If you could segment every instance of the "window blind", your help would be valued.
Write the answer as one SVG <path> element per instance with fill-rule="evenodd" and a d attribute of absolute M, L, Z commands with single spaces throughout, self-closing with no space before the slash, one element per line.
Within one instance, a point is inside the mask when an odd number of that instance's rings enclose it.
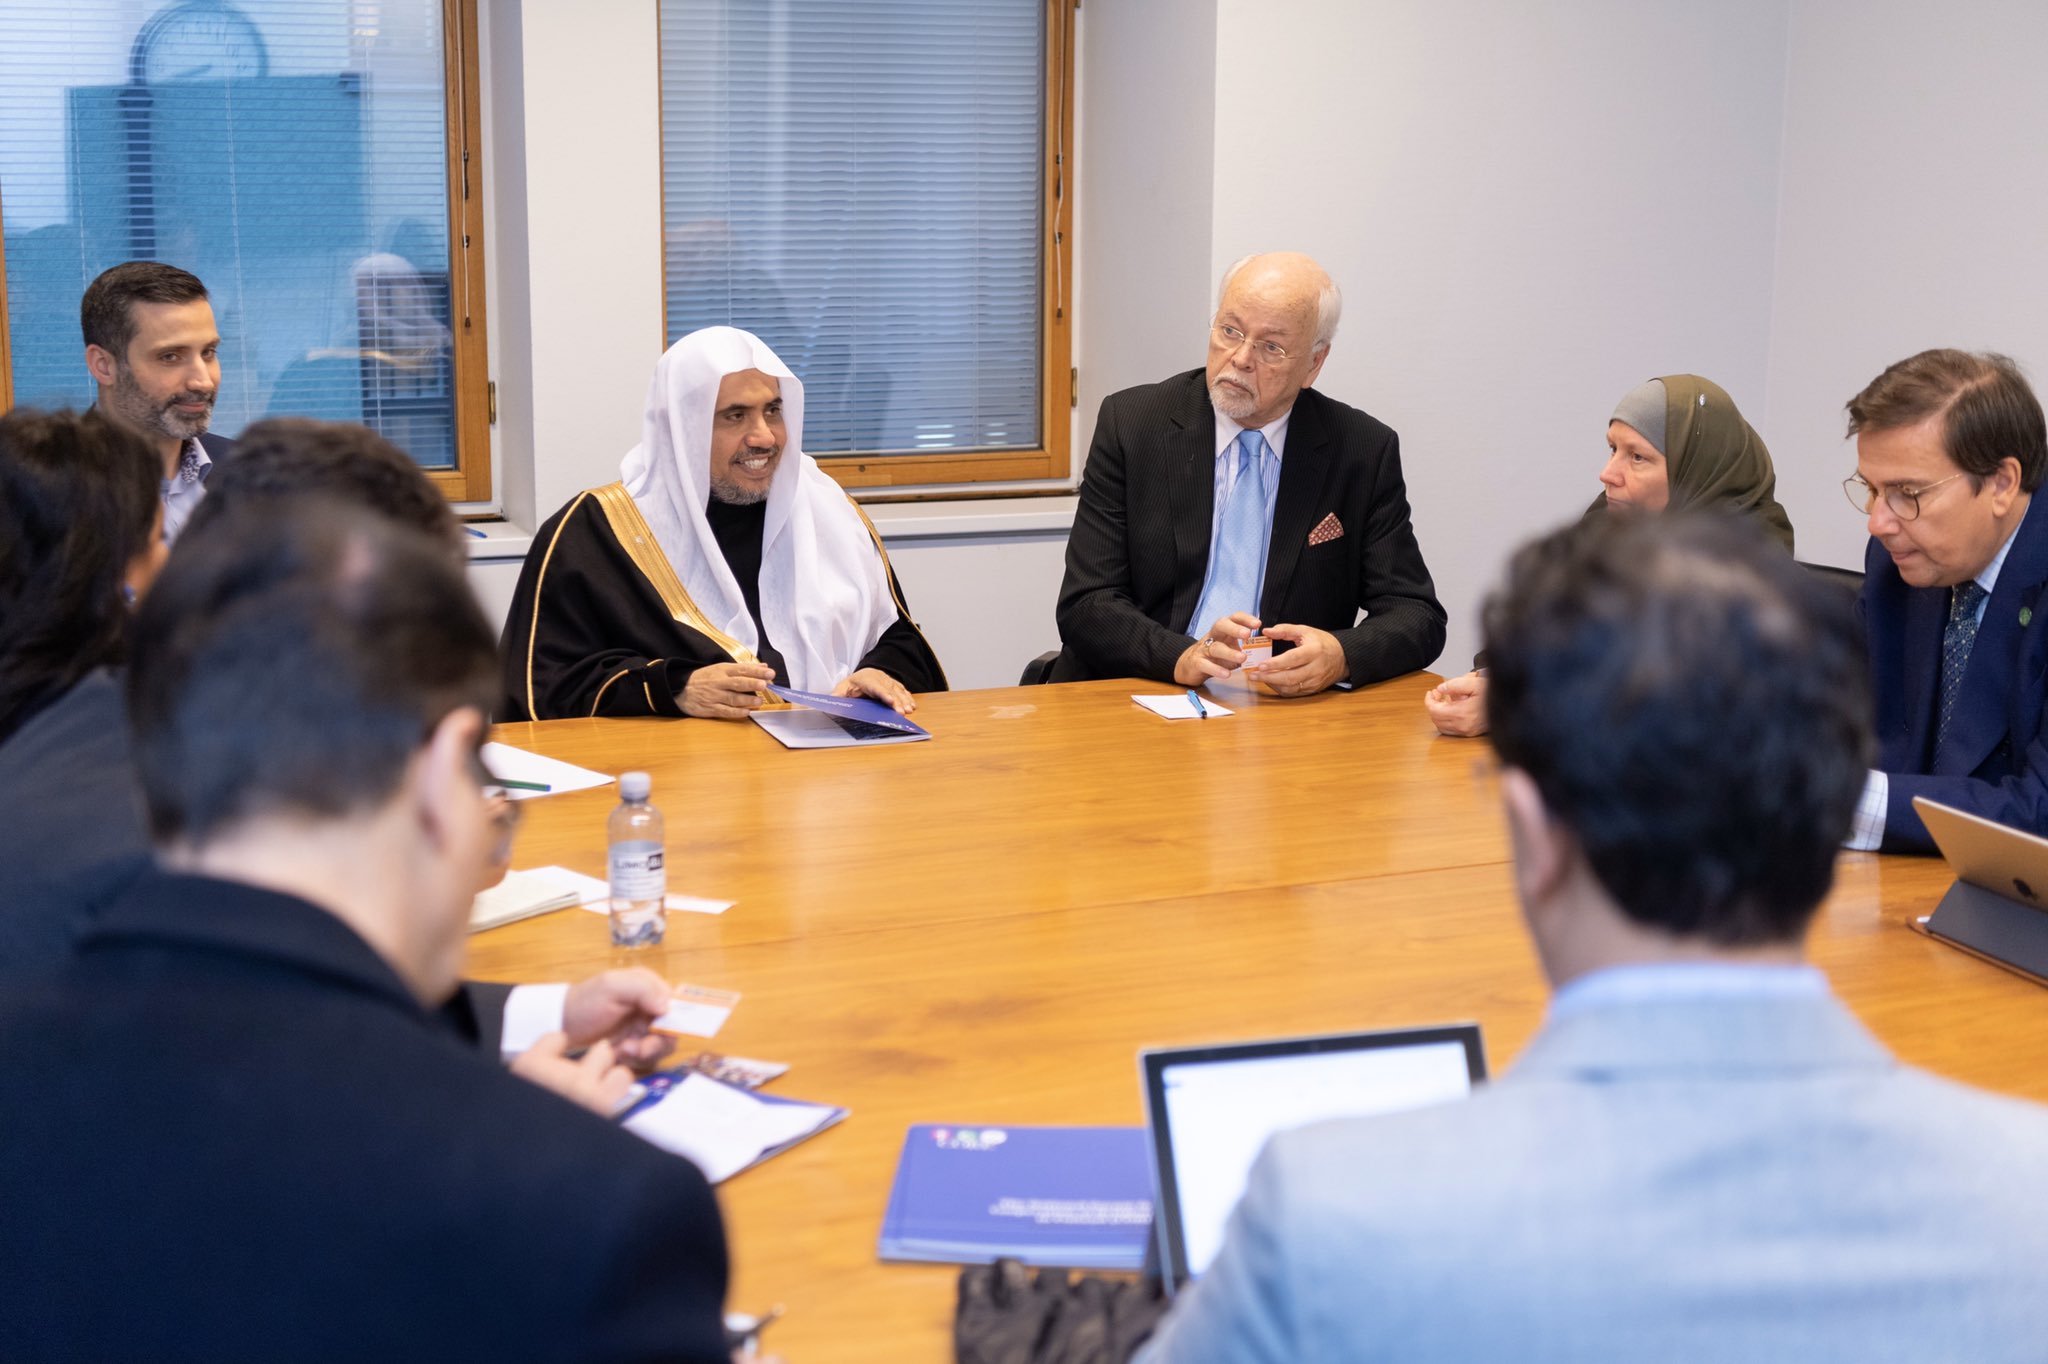
<path fill-rule="evenodd" d="M 229 436 L 263 415 L 299 415 L 367 423 L 429 467 L 455 466 L 442 0 L 7 0 L 0 8 L 0 197 L 15 402 L 81 408 L 94 398 L 82 357 L 77 307 L 84 288 L 104 268 L 128 259 L 158 259 L 191 271 L 207 285 L 222 334 L 222 383 L 212 429 Z"/>
<path fill-rule="evenodd" d="M 728 323 L 757 333 L 805 383 L 805 447 L 813 453 L 912 453 L 1035 448 L 1040 442 L 1044 38 L 1043 0 L 662 0 L 660 12 L 667 336 L 672 340 L 702 326 Z"/>

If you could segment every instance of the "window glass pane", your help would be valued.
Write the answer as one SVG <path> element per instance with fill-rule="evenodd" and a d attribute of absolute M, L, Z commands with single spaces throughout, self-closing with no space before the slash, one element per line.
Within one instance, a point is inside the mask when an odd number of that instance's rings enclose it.
<path fill-rule="evenodd" d="M 1029 449 L 1040 445 L 1042 124 L 1044 20 L 1043 0 L 662 0 L 661 18 L 668 338 L 723 322 L 756 331 L 806 383 L 805 446 L 814 453 Z"/>
<path fill-rule="evenodd" d="M 221 390 L 212 430 L 229 435 L 266 414 L 366 422 L 430 467 L 455 466 L 441 0 L 7 0 L 0 8 L 0 190 L 15 401 L 22 404 L 84 406 L 94 394 L 83 364 L 77 305 L 84 288 L 101 269 L 131 258 L 159 259 L 194 272 L 207 284 L 223 337 Z"/>

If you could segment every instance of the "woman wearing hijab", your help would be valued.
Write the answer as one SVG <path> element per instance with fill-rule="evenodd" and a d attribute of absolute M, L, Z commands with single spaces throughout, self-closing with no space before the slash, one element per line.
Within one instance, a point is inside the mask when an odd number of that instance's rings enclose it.
<path fill-rule="evenodd" d="M 1752 515 L 1791 553 L 1795 537 L 1788 516 L 1774 498 L 1775 472 L 1767 448 L 1722 387 L 1697 375 L 1672 375 L 1649 380 L 1629 392 L 1619 403 L 1607 428 L 1610 456 L 1599 476 L 1604 489 L 1585 514 L 1589 518 L 1613 514 L 1653 514 L 1677 507 L 1719 507 Z M 1445 682 L 1425 694 L 1425 707 L 1440 733 L 1454 737 L 1486 733 L 1484 670 L 1477 670 Z"/>
<path fill-rule="evenodd" d="M 869 696 L 908 714 L 916 705 L 910 693 L 946 689 L 943 670 L 909 616 L 879 538 L 861 511 L 802 448 L 803 385 L 768 347 L 746 331 L 714 326 L 679 339 L 655 366 L 641 442 L 625 457 L 621 481 L 582 493 L 540 528 L 523 568 L 506 629 L 505 693 L 497 720 L 656 715 L 738 719 L 772 699 L 763 690 L 772 681 L 804 691 Z"/>

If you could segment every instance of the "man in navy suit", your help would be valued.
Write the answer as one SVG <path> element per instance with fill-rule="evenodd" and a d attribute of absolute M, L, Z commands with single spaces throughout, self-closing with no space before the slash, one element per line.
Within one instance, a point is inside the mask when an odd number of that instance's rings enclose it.
<path fill-rule="evenodd" d="M 452 1035 L 433 1014 L 458 986 L 473 890 L 498 841 L 479 754 L 497 676 L 496 641 L 445 541 L 340 502 L 249 503 L 180 547 L 137 614 L 126 686 L 135 760 L 160 861 L 92 920 L 72 960 L 57 978 L 0 997 L 0 1359 L 662 1360 L 725 1364 L 726 1251 L 716 1201 L 697 1168 L 514 1074 Z"/>
<path fill-rule="evenodd" d="M 1932 853 L 1933 842 L 1911 803 L 1917 795 L 2038 834 L 2048 834 L 2048 745 L 2042 718 L 2048 694 L 2048 516 L 2030 516 L 2031 496 L 2048 468 L 2048 431 L 2040 404 L 2014 362 L 2001 355 L 1932 349 L 1891 365 L 1848 404 L 1849 431 L 1857 441 L 1857 472 L 1844 482 L 1853 503 L 1867 512 L 1870 538 L 1861 603 L 1876 712 L 1878 751 L 1847 847 Z"/>
<path fill-rule="evenodd" d="M 1412 529 L 1395 432 L 1368 415 L 1313 390 L 1337 327 L 1342 298 L 1327 274 L 1306 255 L 1274 253 L 1241 259 L 1226 272 L 1211 329 L 1207 367 L 1112 395 L 1103 404 L 1085 469 L 1057 611 L 1062 647 L 1051 681 L 1135 676 L 1193 687 L 1227 674 L 1247 660 L 1241 645 L 1256 630 L 1277 642 L 1260 678 L 1280 695 L 1308 695 L 1341 683 L 1361 685 L 1424 667 L 1442 650 L 1446 622 Z"/>
<path fill-rule="evenodd" d="M 212 464 L 232 450 L 232 441 L 207 433 L 220 385 L 219 332 L 204 284 L 189 272 L 156 261 L 129 261 L 102 272 L 87 288 L 80 305 L 86 364 L 98 388 L 97 407 L 148 439 L 163 460 L 164 540 L 174 540 L 202 497 Z"/>

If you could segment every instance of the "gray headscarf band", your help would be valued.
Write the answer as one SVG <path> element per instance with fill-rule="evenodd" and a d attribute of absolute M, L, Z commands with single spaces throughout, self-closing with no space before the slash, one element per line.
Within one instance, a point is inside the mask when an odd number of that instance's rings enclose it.
<path fill-rule="evenodd" d="M 1667 390 L 1662 380 L 1653 378 L 1637 386 L 1620 400 L 1610 420 L 1622 422 L 1636 431 L 1660 453 L 1669 456 L 1666 438 Z"/>

